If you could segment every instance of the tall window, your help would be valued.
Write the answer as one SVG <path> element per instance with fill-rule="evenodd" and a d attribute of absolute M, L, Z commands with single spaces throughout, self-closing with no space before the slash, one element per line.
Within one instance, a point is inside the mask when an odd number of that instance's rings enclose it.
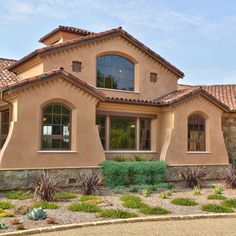
<path fill-rule="evenodd" d="M 149 119 L 140 118 L 140 150 L 150 150 L 151 148 L 151 120 Z"/>
<path fill-rule="evenodd" d="M 8 134 L 9 128 L 9 109 L 5 109 L 7 110 L 4 110 L 0 112 L 1 118 L 1 125 L 0 129 L 1 127 L 0 144 L 0 148 L 2 148 L 6 140 Z"/>
<path fill-rule="evenodd" d="M 106 146 L 106 116 L 97 116 L 96 119 L 96 123 L 99 127 L 99 133 L 101 141 L 101 142 L 102 143 L 104 150 Z"/>
<path fill-rule="evenodd" d="M 65 106 L 61 104 L 52 104 L 43 108 L 42 123 L 42 149 L 47 150 L 69 150 L 71 145 L 71 137 L 70 139 L 71 133 L 70 134 L 71 126 L 71 111 Z"/>
<path fill-rule="evenodd" d="M 193 114 L 188 117 L 188 151 L 204 151 L 206 150 L 205 139 L 205 118 L 201 115 L 197 114 Z"/>
<path fill-rule="evenodd" d="M 113 89 L 125 90 L 132 91 L 134 90 L 134 64 L 130 61 L 127 59 L 117 55 L 106 55 L 97 58 L 97 87 Z"/>

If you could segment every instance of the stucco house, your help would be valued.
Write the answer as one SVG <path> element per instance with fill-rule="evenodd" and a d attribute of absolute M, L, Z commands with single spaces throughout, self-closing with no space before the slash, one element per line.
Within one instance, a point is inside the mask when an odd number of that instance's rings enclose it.
<path fill-rule="evenodd" d="M 236 84 L 228 85 L 194 86 L 180 85 L 180 80 L 184 77 L 184 73 L 121 28 L 113 29 L 97 33 L 73 27 L 60 26 L 38 40 L 45 45 L 17 61 L 4 58 L 0 59 L 0 131 L 1 135 L 0 168 L 34 168 L 95 166 L 107 159 L 113 159 L 117 154 L 129 158 L 135 155 L 143 155 L 146 159 L 163 160 L 170 164 L 182 165 L 191 164 L 203 164 L 224 165 L 229 163 L 229 158 L 236 157 Z"/>

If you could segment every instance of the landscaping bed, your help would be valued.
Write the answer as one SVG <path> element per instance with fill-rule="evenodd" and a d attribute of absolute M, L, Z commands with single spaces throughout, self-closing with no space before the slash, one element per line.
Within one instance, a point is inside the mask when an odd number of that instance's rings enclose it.
<path fill-rule="evenodd" d="M 23 223 L 24 229 L 30 229 L 43 227 L 47 227 L 54 223 L 58 225 L 106 220 L 111 220 L 115 218 L 122 218 L 143 217 L 153 215 L 183 215 L 209 213 L 209 204 L 203 208 L 203 206 L 210 203 L 210 210 L 212 210 L 212 204 L 217 204 L 216 211 L 224 209 L 222 212 L 235 212 L 234 207 L 236 207 L 236 200 L 226 200 L 208 199 L 208 196 L 214 194 L 216 188 L 220 188 L 219 195 L 223 196 L 227 199 L 236 199 L 236 190 L 226 188 L 223 182 L 218 182 L 216 186 L 212 186 L 213 182 L 204 183 L 205 187 L 201 188 L 200 192 L 186 187 L 184 183 L 180 183 L 171 189 L 158 189 L 152 192 L 145 193 L 145 189 L 134 193 L 129 192 L 137 189 L 131 188 L 117 188 L 113 189 L 102 187 L 100 196 L 85 196 L 77 193 L 78 189 L 69 189 L 73 194 L 61 194 L 59 199 L 52 202 L 56 204 L 37 203 L 37 205 L 33 205 L 35 202 L 30 194 L 28 195 L 29 199 L 8 199 L 20 196 L 18 194 L 0 193 L 0 207 L 2 202 L 8 202 L 8 204 L 3 204 L 2 207 L 6 206 L 7 208 L 11 207 L 9 202 L 13 203 L 13 208 L 3 210 L 7 213 L 13 213 L 12 217 L 0 217 L 0 222 L 5 224 L 9 227 L 1 230 L 0 233 L 16 230 L 19 224 L 12 223 Z M 23 212 L 19 213 L 19 206 L 23 209 L 27 207 L 31 207 L 36 206 L 51 207 L 56 209 L 46 209 L 48 218 L 43 220 L 29 220 L 27 214 L 22 215 Z M 213 205 L 213 212 L 216 206 Z M 226 209 L 232 209 L 229 211 Z"/>

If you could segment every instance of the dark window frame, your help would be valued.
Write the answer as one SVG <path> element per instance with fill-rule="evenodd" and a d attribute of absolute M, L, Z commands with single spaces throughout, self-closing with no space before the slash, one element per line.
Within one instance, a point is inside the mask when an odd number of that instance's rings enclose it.
<path fill-rule="evenodd" d="M 200 114 L 196 113 L 188 116 L 187 123 L 187 139 L 188 137 L 187 150 L 190 152 L 205 152 L 206 150 L 206 120 L 204 116 Z M 191 133 L 190 135 L 191 130 L 192 132 L 194 131 L 197 133 L 197 137 L 195 138 L 191 138 Z M 190 147 L 192 143 L 195 143 L 196 148 L 190 148 Z M 203 137 L 202 139 L 200 138 L 202 131 L 203 133 Z M 203 146 L 203 148 L 201 148 L 201 143 Z M 201 129 L 201 126 L 203 126 L 203 129 Z M 191 126 L 194 127 L 190 129 Z M 196 147 L 199 146 L 199 148 Z"/>
<path fill-rule="evenodd" d="M 139 150 L 142 151 L 150 151 L 151 149 L 151 139 L 152 141 L 151 134 L 151 128 L 152 124 L 151 123 L 151 119 L 149 118 L 139 118 Z M 146 119 L 149 123 L 149 126 L 147 130 L 146 131 L 148 130 L 149 134 L 149 136 L 148 134 L 149 138 L 146 138 L 146 137 L 142 139 L 141 136 L 141 130 L 142 132 L 141 125 L 141 120 L 145 121 Z M 141 142 L 143 141 L 149 141 L 149 147 L 147 148 L 141 148 Z"/>
<path fill-rule="evenodd" d="M 9 132 L 10 122 L 10 109 L 8 108 L 6 109 L 0 110 L 1 118 L 0 138 L 0 149 L 2 149 L 3 145 L 4 145 L 7 138 Z M 3 114 L 6 115 L 4 114 L 9 114 L 7 115 L 8 119 L 6 123 L 5 121 L 3 124 Z M 3 126 L 7 126 L 7 132 L 3 134 L 2 132 L 3 130 Z"/>
<path fill-rule="evenodd" d="M 41 146 L 41 150 L 43 151 L 70 151 L 71 149 L 72 125 L 72 109 L 63 103 L 50 103 L 46 105 L 41 109 Z M 44 135 L 43 133 L 44 129 L 45 128 L 43 127 L 48 125 L 44 125 L 44 116 L 45 112 L 44 112 L 47 108 L 52 107 L 52 110 L 54 105 L 59 105 L 62 107 L 66 108 L 69 112 L 69 124 L 68 128 L 69 132 L 69 135 L 59 135 L 61 134 L 55 135 Z M 65 139 L 69 139 L 69 144 L 68 148 L 47 148 L 43 147 L 43 142 L 44 138 L 47 138 L 52 140 L 54 139 L 58 139 L 62 140 Z M 62 126 L 63 128 L 63 123 L 61 120 L 61 123 L 57 126 Z M 53 117 L 53 113 L 52 111 L 52 115 Z M 62 117 L 62 114 L 61 115 Z M 51 125 L 52 127 L 52 124 Z M 61 144 L 60 145 L 61 147 Z"/>
<path fill-rule="evenodd" d="M 72 71 L 77 73 L 81 72 L 82 68 L 82 62 L 77 60 L 78 61 L 72 61 Z"/>

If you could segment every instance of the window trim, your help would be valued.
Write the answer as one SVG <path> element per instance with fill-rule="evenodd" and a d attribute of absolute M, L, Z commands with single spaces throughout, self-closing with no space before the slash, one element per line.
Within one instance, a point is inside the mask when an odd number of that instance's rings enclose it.
<path fill-rule="evenodd" d="M 72 110 L 69 106 L 64 103 L 60 102 L 54 102 L 52 103 L 48 103 L 41 107 L 41 134 L 40 151 L 38 152 L 47 152 L 51 153 L 56 152 L 69 152 L 73 150 L 71 149 L 72 143 Z M 69 131 L 69 135 L 67 136 L 66 137 L 67 140 L 69 136 L 69 147 L 66 149 L 49 149 L 43 148 L 43 138 L 46 136 L 52 137 L 57 137 L 57 136 L 63 139 L 62 136 L 66 136 L 64 135 L 43 135 L 43 130 L 44 126 L 43 121 L 44 115 L 44 111 L 47 107 L 51 106 L 55 106 L 53 105 L 59 105 L 63 106 L 70 111 L 70 116 L 69 123 L 70 121 Z"/>
<path fill-rule="evenodd" d="M 5 106 L 1 108 L 0 111 L 0 117 L 1 115 L 0 120 L 0 150 L 2 149 L 6 141 L 9 134 L 10 124 L 10 108 L 9 106 Z M 8 125 L 8 129 L 7 134 L 4 134 L 3 136 L 2 131 L 2 124 L 3 126 L 2 119 L 2 113 L 5 112 L 3 113 L 8 112 L 8 122 L 3 124 L 6 125 L 6 124 Z M 2 144 L 2 140 L 4 140 L 3 146 Z"/>

